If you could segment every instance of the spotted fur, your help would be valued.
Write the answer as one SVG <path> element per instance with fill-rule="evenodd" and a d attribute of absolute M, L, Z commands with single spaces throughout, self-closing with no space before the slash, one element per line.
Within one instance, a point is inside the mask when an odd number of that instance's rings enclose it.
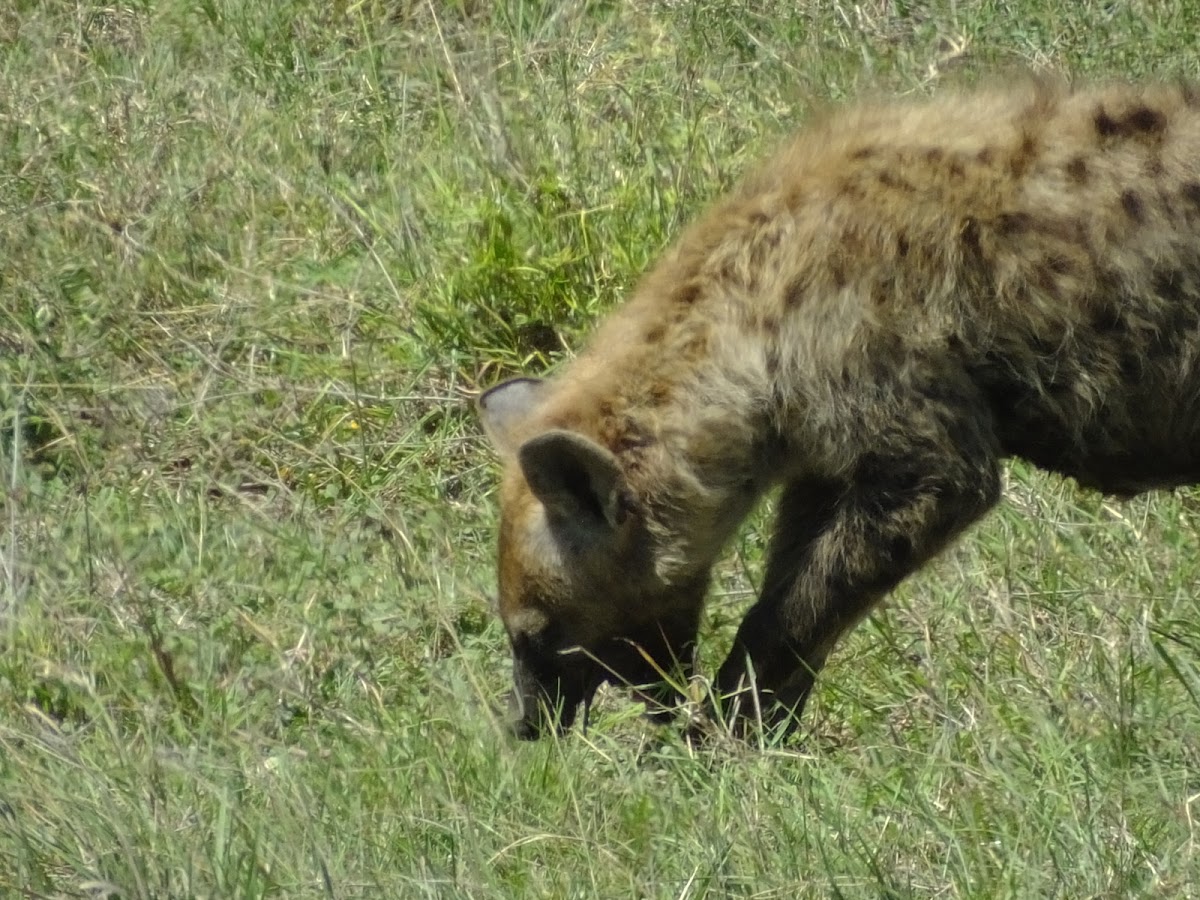
<path fill-rule="evenodd" d="M 726 542 L 764 491 L 782 489 L 761 595 L 746 616 L 715 682 L 714 705 L 741 727 L 761 713 L 768 726 L 793 723 L 834 643 L 896 585 L 988 510 L 1000 496 L 999 462 L 1014 455 L 1108 493 L 1126 495 L 1200 481 L 1200 95 L 1185 85 L 1114 85 L 1079 89 L 1032 79 L 1016 87 L 843 109 L 812 123 L 684 233 L 579 356 L 552 380 L 506 382 L 480 398 L 483 421 L 506 463 L 501 495 L 500 608 L 514 651 L 518 732 L 532 737 L 550 723 L 569 727 L 577 706 L 606 678 L 651 684 L 675 662 L 687 670 L 710 570 Z"/>

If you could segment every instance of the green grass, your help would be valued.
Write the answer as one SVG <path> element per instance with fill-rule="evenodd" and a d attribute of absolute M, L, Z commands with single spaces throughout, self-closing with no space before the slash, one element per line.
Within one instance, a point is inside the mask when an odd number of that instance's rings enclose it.
<path fill-rule="evenodd" d="M 621 695 L 605 695 L 587 733 L 525 746 L 509 741 L 492 712 L 507 688 L 507 650 L 491 607 L 494 461 L 470 414 L 472 392 L 516 371 L 542 371 L 571 350 L 688 219 L 815 106 L 869 92 L 917 93 L 1027 64 L 1081 75 L 1197 75 L 1199 3 L 1008 2 L 910 3 L 591 2 L 137 0 L 122 4 L 19 0 L 0 13 L 0 897 L 1179 897 L 1200 884 L 1200 499 L 1190 492 L 1116 505 L 1015 464 L 1007 503 L 853 634 L 823 677 L 800 742 L 766 752 L 725 746 L 692 753 L 673 730 L 655 731 Z M 705 625 L 704 670 L 712 673 L 759 578 L 764 518 L 749 523 L 722 567 Z"/>

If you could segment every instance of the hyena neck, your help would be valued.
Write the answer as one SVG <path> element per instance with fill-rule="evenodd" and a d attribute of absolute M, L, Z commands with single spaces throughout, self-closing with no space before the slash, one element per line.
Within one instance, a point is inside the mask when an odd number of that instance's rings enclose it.
<path fill-rule="evenodd" d="M 683 374 L 671 371 L 674 362 L 646 357 L 596 373 L 583 359 L 579 380 L 567 377 L 560 407 L 576 411 L 567 427 L 576 427 L 615 453 L 629 487 L 643 513 L 651 537 L 657 574 L 664 582 L 678 584 L 707 573 L 734 532 L 779 474 L 783 463 L 783 442 L 774 428 L 775 414 L 767 405 L 767 384 L 755 375 L 755 365 L 721 365 L 718 357 Z"/>

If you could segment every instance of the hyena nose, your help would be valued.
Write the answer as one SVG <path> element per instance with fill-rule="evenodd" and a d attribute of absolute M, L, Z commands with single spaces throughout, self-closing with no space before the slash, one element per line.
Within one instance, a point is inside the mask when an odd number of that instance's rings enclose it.
<path fill-rule="evenodd" d="M 541 729 L 539 723 L 523 718 L 511 720 L 509 727 L 513 736 L 520 740 L 527 741 L 533 741 L 538 739 L 541 734 Z"/>
<path fill-rule="evenodd" d="M 531 741 L 539 738 L 543 730 L 542 714 L 540 706 L 534 697 L 523 695 L 519 689 L 513 689 L 509 697 L 509 729 L 514 736 L 521 740 Z"/>
<path fill-rule="evenodd" d="M 576 708 L 580 701 L 578 697 L 565 695 L 561 690 L 524 692 L 518 688 L 511 691 L 509 705 L 509 727 L 513 735 L 522 740 L 536 740 L 548 732 L 561 734 L 570 729 L 576 717 Z"/>

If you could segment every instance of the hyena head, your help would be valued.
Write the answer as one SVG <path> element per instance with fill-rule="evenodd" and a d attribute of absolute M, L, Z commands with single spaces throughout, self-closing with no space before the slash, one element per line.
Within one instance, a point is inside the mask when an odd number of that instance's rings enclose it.
<path fill-rule="evenodd" d="M 503 458 L 505 472 L 501 489 L 499 548 L 499 610 L 510 640 L 515 672 L 511 704 L 515 734 L 532 740 L 549 727 L 564 731 L 574 722 L 579 704 L 588 702 L 601 683 L 612 681 L 634 687 L 653 713 L 674 696 L 663 676 L 688 673 L 707 576 L 694 583 L 668 584 L 656 574 L 654 544 L 642 504 L 613 452 L 580 431 L 550 426 L 542 412 L 547 386 L 536 379 L 515 379 L 492 388 L 480 398 L 479 408 L 484 427 Z"/>

